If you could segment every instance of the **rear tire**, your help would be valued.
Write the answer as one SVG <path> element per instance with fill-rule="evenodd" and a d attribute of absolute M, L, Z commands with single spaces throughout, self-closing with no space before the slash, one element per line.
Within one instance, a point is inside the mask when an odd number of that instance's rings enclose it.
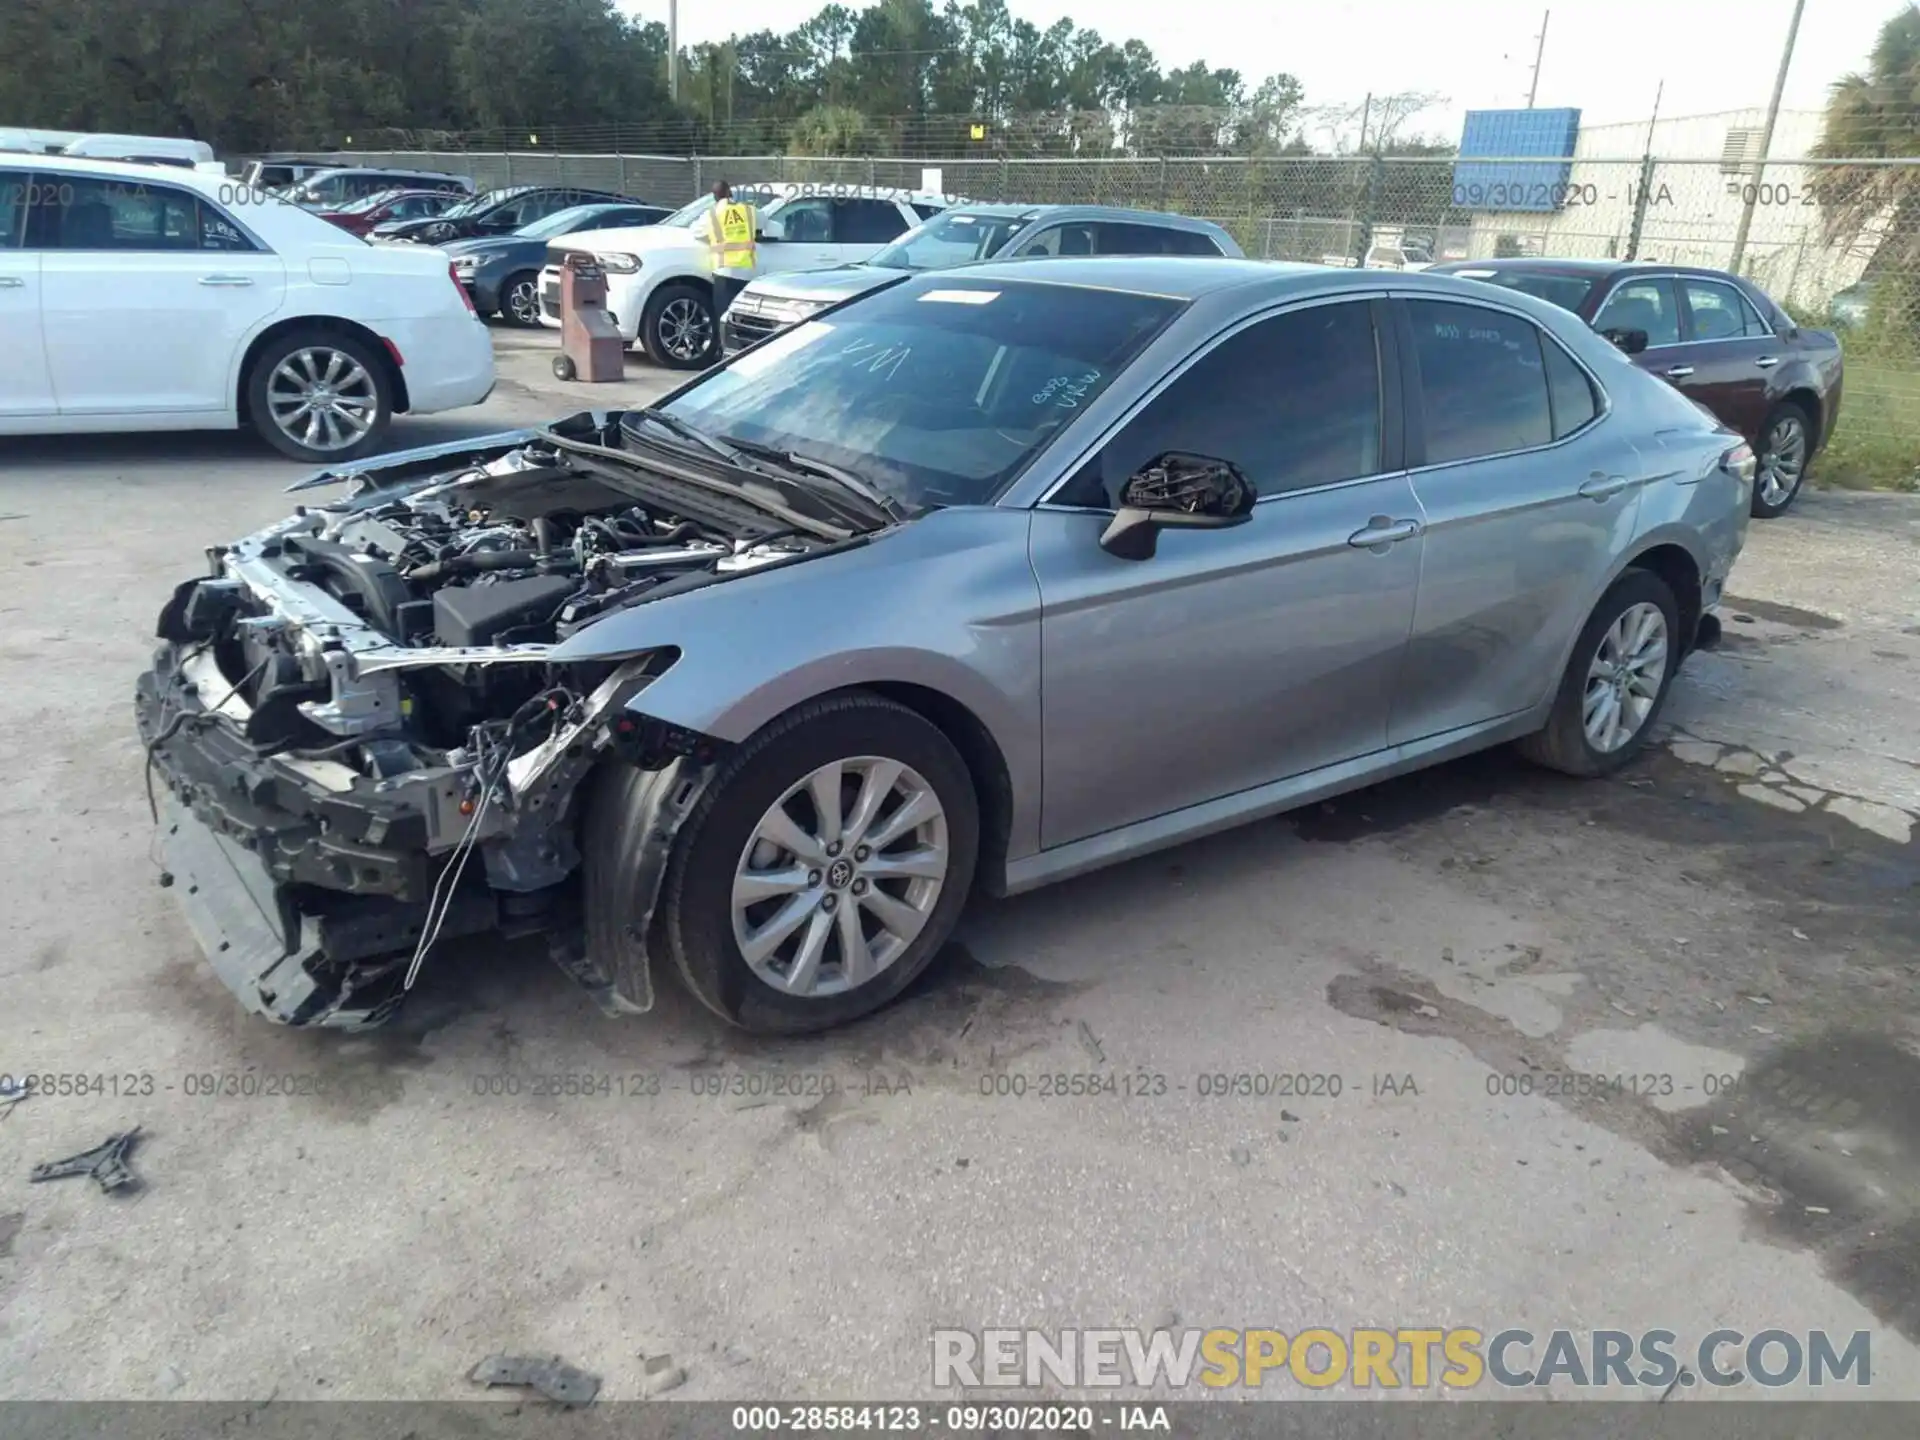
<path fill-rule="evenodd" d="M 1594 610 L 1574 646 L 1546 726 L 1516 743 L 1520 754 L 1535 763 L 1576 777 L 1594 777 L 1614 772 L 1638 755 L 1660 715 L 1682 655 L 1677 603 L 1669 586 L 1650 570 L 1630 569 L 1611 586 Z"/>
<path fill-rule="evenodd" d="M 894 998 L 922 972 L 949 936 L 972 887 L 980 821 L 971 777 L 958 751 L 940 730 L 906 706 L 857 690 L 809 703 L 772 723 L 732 755 L 707 787 L 679 834 L 658 910 L 660 929 L 684 982 L 704 1005 L 731 1023 L 764 1034 L 798 1034 L 827 1029 L 867 1014 Z M 838 811 L 827 821 L 816 794 Z"/>
<path fill-rule="evenodd" d="M 1813 421 L 1804 406 L 1791 400 L 1779 404 L 1769 415 L 1761 431 L 1761 444 L 1756 453 L 1757 464 L 1750 514 L 1755 518 L 1768 519 L 1780 517 L 1793 503 L 1805 481 L 1812 454 Z"/>
<path fill-rule="evenodd" d="M 381 445 L 393 413 L 392 389 L 383 359 L 358 340 L 334 331 L 315 328 L 290 331 L 267 344 L 257 355 L 245 382 L 250 422 L 268 444 L 289 457 L 311 463 L 330 463 L 362 458 Z"/>
<path fill-rule="evenodd" d="M 645 302 L 638 336 L 649 358 L 662 367 L 679 370 L 704 369 L 718 358 L 718 324 L 711 287 L 683 281 L 660 285 Z"/>

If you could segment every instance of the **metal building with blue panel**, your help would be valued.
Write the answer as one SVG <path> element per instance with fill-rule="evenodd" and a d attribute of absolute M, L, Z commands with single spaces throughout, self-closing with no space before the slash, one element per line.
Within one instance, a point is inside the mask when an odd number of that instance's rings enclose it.
<path fill-rule="evenodd" d="M 1576 108 L 1475 110 L 1466 112 L 1458 160 L 1454 168 L 1454 208 L 1481 211 L 1552 212 L 1564 205 L 1581 112 Z M 1528 163 L 1523 157 L 1542 156 L 1542 163 Z M 1475 156 L 1495 158 L 1476 162 Z"/>

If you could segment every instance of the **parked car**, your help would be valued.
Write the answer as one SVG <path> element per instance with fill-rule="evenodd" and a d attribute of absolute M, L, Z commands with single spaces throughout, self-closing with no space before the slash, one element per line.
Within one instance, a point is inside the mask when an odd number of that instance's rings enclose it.
<path fill-rule="evenodd" d="M 418 242 L 438 246 L 454 240 L 504 235 L 563 210 L 590 203 L 646 204 L 642 201 L 610 192 L 569 187 L 527 186 L 503 187 L 483 192 L 437 216 L 416 220 L 394 221 L 375 227 L 372 234 L 375 240 Z"/>
<path fill-rule="evenodd" d="M 1863 278 L 1835 293 L 1830 302 L 1829 320 L 1836 330 L 1856 329 L 1867 324 L 1876 283 L 1875 278 Z"/>
<path fill-rule="evenodd" d="M 656 364 L 675 369 L 699 369 L 719 357 L 718 318 L 707 248 L 706 223 L 714 200 L 704 195 L 654 226 L 593 232 L 590 237 L 552 242 L 541 276 L 541 324 L 560 327 L 560 268 L 568 254 L 585 251 L 595 256 L 608 278 L 608 312 L 628 345 L 639 345 Z M 915 226 L 950 207 L 947 197 L 930 193 L 784 183 L 733 187 L 734 199 L 756 207 L 759 226 L 755 276 L 817 270 L 865 260 Z"/>
<path fill-rule="evenodd" d="M 324 471 L 299 485 L 303 499 L 350 480 L 348 492 L 210 554 L 161 611 L 154 667 L 138 682 L 138 724 L 167 804 L 159 832 L 172 888 L 212 966 L 248 1009 L 289 1024 L 360 1028 L 389 1016 L 422 966 L 459 967 L 448 940 L 491 930 L 546 933 L 554 955 L 611 1010 L 647 1008 L 657 955 L 724 1019 L 763 1032 L 819 1030 L 884 1005 L 936 956 L 972 890 L 1015 893 L 1505 741 L 1574 776 L 1614 772 L 1645 743 L 1684 655 L 1718 631 L 1712 614 L 1746 534 L 1754 458 L 1746 443 L 1559 308 L 1452 278 L 1189 257 L 998 262 L 906 277 L 695 377 L 660 402 Z"/>
<path fill-rule="evenodd" d="M 377 225 L 391 221 L 426 218 L 441 214 L 463 199 L 458 193 L 441 190 L 399 189 L 376 193 L 347 203 L 337 210 L 319 210 L 314 213 L 343 230 L 365 237 Z"/>
<path fill-rule="evenodd" d="M 253 427 L 282 453 L 312 462 L 371 454 L 395 412 L 428 413 L 478 403 L 493 387 L 493 360 L 489 334 L 436 252 L 376 251 L 300 208 L 279 204 L 228 206 L 234 187 L 211 174 L 63 157 L 20 155 L 0 159 L 0 403 L 0 434 Z"/>
<path fill-rule="evenodd" d="M 294 204 L 316 210 L 331 210 L 367 196 L 403 188 L 450 191 L 460 195 L 472 195 L 474 183 L 466 177 L 439 172 L 392 168 L 343 167 L 320 171 L 281 193 Z"/>
<path fill-rule="evenodd" d="M 1217 224 L 1162 212 L 1079 205 L 977 205 L 957 206 L 921 223 L 867 260 L 820 271 L 779 272 L 753 280 L 722 316 L 723 347 L 730 355 L 843 300 L 893 282 L 908 273 L 947 268 L 987 259 L 1100 254 L 1185 254 L 1241 257 L 1244 253 L 1228 233 Z"/>
<path fill-rule="evenodd" d="M 451 258 L 455 275 L 468 290 L 482 316 L 498 314 L 513 324 L 532 328 L 539 325 L 538 277 L 545 260 L 548 241 L 560 236 L 601 229 L 655 224 L 672 213 L 664 207 L 625 203 L 600 202 L 569 207 L 520 227 L 509 235 L 455 241 L 441 247 Z"/>
<path fill-rule="evenodd" d="M 282 152 L 258 157 L 247 162 L 242 168 L 241 179 L 248 187 L 264 191 L 278 191 L 291 188 L 319 174 L 342 167 L 345 161 L 339 156 L 326 157 Z"/>
<path fill-rule="evenodd" d="M 1640 366 L 1666 379 L 1744 436 L 1758 454 L 1759 470 L 1753 502 L 1753 516 L 1772 519 L 1787 511 L 1799 492 L 1811 463 L 1832 435 L 1842 397 L 1843 365 L 1838 339 L 1832 332 L 1802 328 L 1753 282 L 1719 270 L 1664 264 L 1574 260 L 1517 259 L 1447 263 L 1434 270 L 1529 293 L 1574 312 L 1597 330 L 1612 335 Z"/>

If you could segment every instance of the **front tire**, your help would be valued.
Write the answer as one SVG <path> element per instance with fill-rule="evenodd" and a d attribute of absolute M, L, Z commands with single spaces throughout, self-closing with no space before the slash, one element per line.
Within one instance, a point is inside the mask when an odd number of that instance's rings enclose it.
<path fill-rule="evenodd" d="M 1669 585 L 1650 571 L 1632 568 L 1619 578 L 1596 606 L 1575 644 L 1545 728 L 1517 742 L 1520 753 L 1537 764 L 1575 776 L 1594 777 L 1617 771 L 1641 751 L 1663 707 L 1682 654 L 1678 607 Z"/>
<path fill-rule="evenodd" d="M 716 359 L 718 326 L 711 288 L 684 281 L 660 285 L 645 304 L 639 329 L 640 340 L 649 358 L 664 368 L 680 370 L 704 369 Z"/>
<path fill-rule="evenodd" d="M 952 931 L 971 888 L 978 846 L 978 807 L 971 776 L 955 747 L 940 730 L 910 708 L 857 690 L 806 704 L 768 726 L 731 756 L 683 825 L 665 882 L 659 921 L 679 972 L 698 1000 L 730 1023 L 764 1034 L 797 1034 L 827 1029 L 873 1011 L 894 998 L 923 971 Z"/>
<path fill-rule="evenodd" d="M 499 315 L 509 323 L 520 328 L 538 328 L 540 322 L 539 275 L 534 270 L 513 274 L 501 285 Z"/>
<path fill-rule="evenodd" d="M 379 448 L 393 414 L 392 392 L 384 363 L 357 339 L 325 329 L 295 330 L 270 342 L 256 357 L 246 382 L 249 416 L 254 427 L 270 445 L 291 458 L 312 463 L 329 463 L 360 458 Z"/>
<path fill-rule="evenodd" d="M 1754 518 L 1769 519 L 1780 516 L 1793 504 L 1804 482 L 1812 451 L 1812 420 L 1803 405 L 1787 400 L 1771 411 L 1762 429 L 1750 513 Z"/>

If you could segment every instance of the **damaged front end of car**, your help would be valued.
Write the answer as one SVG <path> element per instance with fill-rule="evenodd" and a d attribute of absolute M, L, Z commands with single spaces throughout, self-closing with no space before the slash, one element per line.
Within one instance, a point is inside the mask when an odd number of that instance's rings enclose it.
<path fill-rule="evenodd" d="M 641 466 L 619 447 L 618 415 L 585 415 L 549 428 L 362 465 L 349 475 L 351 493 L 209 552 L 209 573 L 180 585 L 159 615 L 154 663 L 138 682 L 135 707 L 168 883 L 215 970 L 248 1009 L 285 1025 L 364 1029 L 393 1015 L 433 946 L 459 936 L 547 934 L 554 959 L 611 1011 L 646 1009 L 652 1001 L 645 965 L 609 953 L 635 937 L 591 937 L 583 921 L 580 827 L 589 775 L 612 769 L 635 831 L 650 838 L 636 871 L 604 883 L 650 886 L 624 913 L 649 915 L 675 822 L 721 744 L 646 716 L 634 703 L 679 657 L 671 647 L 574 664 L 554 660 L 559 646 L 599 620 L 630 607 L 804 558 L 845 538 L 830 525 L 789 523 L 660 457 Z"/>

